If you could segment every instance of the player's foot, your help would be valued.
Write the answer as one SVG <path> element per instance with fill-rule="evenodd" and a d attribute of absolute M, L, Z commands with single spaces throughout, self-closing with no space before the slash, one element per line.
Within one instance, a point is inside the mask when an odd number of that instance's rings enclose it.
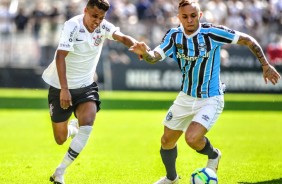
<path fill-rule="evenodd" d="M 173 181 L 169 180 L 166 176 L 161 178 L 161 179 L 154 183 L 155 184 L 178 184 L 180 178 L 177 174 L 177 176 Z"/>
<path fill-rule="evenodd" d="M 72 119 L 71 121 L 70 119 L 69 126 L 72 126 L 72 131 L 71 131 L 69 136 L 72 138 L 74 138 L 77 133 L 78 133 L 79 125 L 78 120 L 76 119 Z"/>
<path fill-rule="evenodd" d="M 51 176 L 50 177 L 50 181 L 54 183 L 55 184 L 65 184 L 64 179 L 64 172 L 58 169 L 56 169 L 55 173 Z"/>
<path fill-rule="evenodd" d="M 221 158 L 221 153 L 219 149 L 215 149 L 215 150 L 218 154 L 218 156 L 214 159 L 208 159 L 207 165 L 206 167 L 211 169 L 216 173 L 218 169 L 219 162 Z"/>

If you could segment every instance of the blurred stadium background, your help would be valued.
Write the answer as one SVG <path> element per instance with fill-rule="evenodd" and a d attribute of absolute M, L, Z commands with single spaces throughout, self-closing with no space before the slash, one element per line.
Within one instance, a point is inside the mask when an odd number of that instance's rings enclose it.
<path fill-rule="evenodd" d="M 41 73 L 51 61 L 58 43 L 58 39 L 63 22 L 73 16 L 82 13 L 87 0 L 0 0 L 0 87 L 11 88 L 43 88 L 47 87 L 41 79 Z M 282 0 L 198 0 L 201 4 L 204 15 L 202 22 L 206 21 L 224 25 L 237 30 L 248 33 L 257 39 L 263 48 L 270 62 L 282 73 Z M 179 90 L 181 76 L 177 66 L 170 61 L 153 65 L 149 65 L 144 62 L 139 62 L 138 58 L 130 52 L 123 46 L 112 41 L 107 41 L 104 46 L 96 77 L 101 88 L 105 90 L 132 90 L 175 91 Z M 147 43 L 152 47 L 158 44 L 167 30 L 178 25 L 178 21 L 176 17 L 178 0 L 110 0 L 111 8 L 106 16 L 108 20 L 121 28 L 121 31 Z M 282 93 L 282 82 L 274 86 L 264 84 L 259 63 L 247 48 L 229 46 L 222 49 L 222 81 L 227 84 L 227 91 L 234 92 L 255 92 Z"/>

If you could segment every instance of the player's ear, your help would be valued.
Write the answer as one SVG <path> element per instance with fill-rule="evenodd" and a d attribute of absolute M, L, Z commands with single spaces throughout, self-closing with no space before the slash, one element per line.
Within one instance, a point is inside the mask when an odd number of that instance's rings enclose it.
<path fill-rule="evenodd" d="M 199 14 L 199 19 L 201 19 L 203 15 L 203 12 L 200 11 Z"/>

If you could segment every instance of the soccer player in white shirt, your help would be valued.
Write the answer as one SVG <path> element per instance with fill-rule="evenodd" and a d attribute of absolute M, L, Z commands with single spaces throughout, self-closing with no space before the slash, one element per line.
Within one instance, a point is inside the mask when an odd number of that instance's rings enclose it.
<path fill-rule="evenodd" d="M 66 141 L 69 136 L 73 137 L 72 141 L 68 150 L 62 161 L 56 169 L 52 176 L 50 177 L 50 181 L 56 184 L 64 184 L 64 174 L 66 169 L 76 158 L 85 146 L 90 135 L 96 114 L 100 108 L 100 103 L 97 85 L 93 79 L 105 39 L 115 40 L 123 44 L 128 47 L 132 46 L 137 40 L 120 32 L 119 28 L 104 19 L 110 5 L 107 0 L 89 0 L 82 15 L 76 16 L 65 22 L 60 38 L 58 47 L 53 61 L 43 73 L 42 77 L 45 82 L 50 85 L 48 99 L 53 130 L 55 140 L 57 144 L 61 145 Z M 72 121 L 68 124 L 69 119 L 73 111 L 78 121 Z"/>

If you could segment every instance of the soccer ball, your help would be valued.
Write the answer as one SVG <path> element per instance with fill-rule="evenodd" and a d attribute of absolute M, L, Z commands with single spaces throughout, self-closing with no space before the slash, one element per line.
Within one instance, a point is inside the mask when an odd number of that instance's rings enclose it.
<path fill-rule="evenodd" d="M 207 168 L 199 168 L 197 169 L 191 174 L 191 178 L 190 183 L 193 184 L 218 184 L 217 176 L 215 172 L 211 169 Z"/>

